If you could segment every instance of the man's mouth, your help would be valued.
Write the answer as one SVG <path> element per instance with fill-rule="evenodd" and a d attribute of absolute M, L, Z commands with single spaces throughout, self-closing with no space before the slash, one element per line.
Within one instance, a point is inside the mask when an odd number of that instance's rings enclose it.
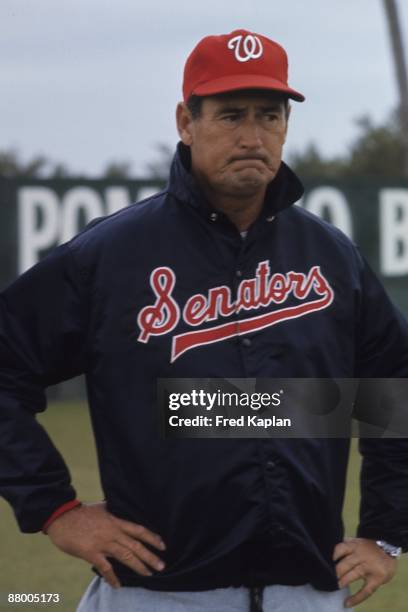
<path fill-rule="evenodd" d="M 250 161 L 248 162 L 255 161 L 260 161 L 265 163 L 266 160 L 265 160 L 264 156 L 258 155 L 251 155 L 253 156 L 235 157 L 231 158 L 231 162 L 242 161 Z"/>
<path fill-rule="evenodd" d="M 266 159 L 259 157 L 254 156 L 250 157 L 238 158 L 233 158 L 231 161 L 232 168 L 238 171 L 243 171 L 252 169 L 259 171 L 259 172 L 263 170 L 266 164 Z"/>

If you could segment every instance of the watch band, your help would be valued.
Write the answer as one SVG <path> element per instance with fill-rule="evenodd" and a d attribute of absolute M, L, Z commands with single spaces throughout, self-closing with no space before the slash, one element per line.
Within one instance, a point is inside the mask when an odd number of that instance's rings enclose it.
<path fill-rule="evenodd" d="M 386 542 L 382 540 L 377 540 L 376 543 L 379 547 L 383 549 L 385 553 L 394 558 L 398 558 L 401 556 L 402 552 L 402 548 L 400 547 L 395 546 Z"/>

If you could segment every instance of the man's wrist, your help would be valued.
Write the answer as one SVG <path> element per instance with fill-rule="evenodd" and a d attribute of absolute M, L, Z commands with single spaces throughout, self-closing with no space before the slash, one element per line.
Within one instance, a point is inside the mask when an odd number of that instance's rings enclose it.
<path fill-rule="evenodd" d="M 402 548 L 391 544 L 383 540 L 376 540 L 376 544 L 387 554 L 393 558 L 397 559 L 401 556 L 402 552 Z"/>
<path fill-rule="evenodd" d="M 78 506 L 82 505 L 81 501 L 76 499 L 65 503 L 56 509 L 47 520 L 44 524 L 42 528 L 42 533 L 46 534 L 48 528 L 58 517 L 67 512 Z"/>

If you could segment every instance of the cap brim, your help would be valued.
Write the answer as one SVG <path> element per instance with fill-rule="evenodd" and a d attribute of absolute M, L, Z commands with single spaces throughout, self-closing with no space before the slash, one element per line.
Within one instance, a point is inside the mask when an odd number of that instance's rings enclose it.
<path fill-rule="evenodd" d="M 191 93 L 200 96 L 216 94 L 245 89 L 259 89 L 275 91 L 282 93 L 299 102 L 303 102 L 305 98 L 301 93 L 287 86 L 278 80 L 263 76 L 254 74 L 255 75 L 232 75 L 213 80 L 197 86 Z"/>

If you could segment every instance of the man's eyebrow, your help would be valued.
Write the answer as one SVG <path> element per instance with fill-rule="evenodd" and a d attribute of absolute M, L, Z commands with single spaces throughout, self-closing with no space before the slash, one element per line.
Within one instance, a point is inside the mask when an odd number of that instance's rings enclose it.
<path fill-rule="evenodd" d="M 215 114 L 217 116 L 227 113 L 235 113 L 237 114 L 245 112 L 247 106 L 239 106 L 227 103 L 217 110 Z M 283 107 L 282 103 L 276 102 L 268 102 L 268 103 L 257 105 L 257 110 L 261 110 L 263 112 L 283 112 Z"/>
<path fill-rule="evenodd" d="M 267 103 L 269 104 L 261 105 L 258 108 L 265 112 L 276 111 L 282 111 L 284 107 L 283 106 L 281 103 Z"/>
<path fill-rule="evenodd" d="M 245 111 L 245 106 L 241 106 L 241 107 L 227 103 L 216 111 L 216 116 L 226 113 L 241 113 Z"/>

